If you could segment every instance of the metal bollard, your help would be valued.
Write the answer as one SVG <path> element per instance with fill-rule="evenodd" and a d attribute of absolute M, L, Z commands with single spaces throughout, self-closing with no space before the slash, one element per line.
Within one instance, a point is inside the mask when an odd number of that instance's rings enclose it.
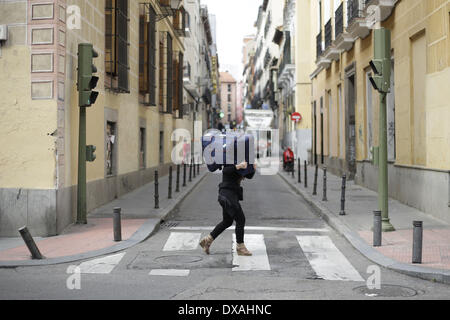
<path fill-rule="evenodd" d="M 323 196 L 322 201 L 328 201 L 327 198 L 327 169 L 328 168 L 324 167 L 323 172 Z"/>
<path fill-rule="evenodd" d="M 308 187 L 307 182 L 307 162 L 305 159 L 304 164 L 304 187 L 306 188 Z"/>
<path fill-rule="evenodd" d="M 423 222 L 421 221 L 414 221 L 413 224 L 413 248 L 412 259 L 412 263 L 418 263 L 418 264 L 422 263 L 422 254 L 423 232 Z"/>
<path fill-rule="evenodd" d="M 382 245 L 382 226 L 381 211 L 374 211 L 374 216 L 373 235 L 373 245 L 374 247 L 378 247 Z"/>
<path fill-rule="evenodd" d="M 155 200 L 155 209 L 159 209 L 159 194 L 158 185 L 159 187 L 158 178 L 158 172 L 156 169 L 155 174 L 155 196 L 154 194 Z"/>
<path fill-rule="evenodd" d="M 316 164 L 315 168 L 314 183 L 313 187 L 313 191 L 312 195 L 317 195 L 317 187 L 318 171 L 318 165 Z"/>
<path fill-rule="evenodd" d="M 186 173 L 187 167 L 186 163 L 184 163 L 184 167 L 183 182 L 183 187 L 186 187 Z"/>
<path fill-rule="evenodd" d="M 177 170 L 176 185 L 176 191 L 177 193 L 180 192 L 180 165 L 177 165 Z"/>
<path fill-rule="evenodd" d="M 31 235 L 26 226 L 24 226 L 18 230 L 27 247 L 30 252 L 32 256 L 32 259 L 36 259 L 38 260 L 45 259 L 45 258 L 40 252 L 34 240 Z"/>
<path fill-rule="evenodd" d="M 172 199 L 172 177 L 173 179 L 172 170 L 172 166 L 170 166 L 169 169 L 169 174 L 168 191 L 168 199 Z"/>
<path fill-rule="evenodd" d="M 301 162 L 299 157 L 298 160 L 298 183 L 301 184 Z"/>
<path fill-rule="evenodd" d="M 116 207 L 115 209 L 114 207 L 113 220 L 113 227 L 114 241 L 122 241 L 121 226 L 121 209 L 120 207 Z"/>
<path fill-rule="evenodd" d="M 341 198 L 341 206 L 340 215 L 346 215 L 345 210 L 345 198 L 346 180 L 346 176 L 345 173 L 342 177 L 342 181 Z"/>
<path fill-rule="evenodd" d="M 193 177 L 195 180 L 196 176 L 196 165 L 194 159 L 192 163 L 193 173 Z"/>
<path fill-rule="evenodd" d="M 192 163 L 190 163 L 189 168 L 189 180 L 187 181 L 191 182 L 192 180 Z"/>

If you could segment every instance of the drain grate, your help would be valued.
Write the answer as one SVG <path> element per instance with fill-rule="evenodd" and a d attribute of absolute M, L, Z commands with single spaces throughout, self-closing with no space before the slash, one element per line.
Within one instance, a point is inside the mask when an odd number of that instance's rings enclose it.
<path fill-rule="evenodd" d="M 362 286 L 352 289 L 356 292 L 364 295 L 370 297 L 411 297 L 415 296 L 419 293 L 412 288 L 395 285 L 382 285 L 380 289 L 370 289 L 366 286 Z"/>
<path fill-rule="evenodd" d="M 173 227 L 177 227 L 179 224 L 179 222 L 175 222 L 165 221 L 160 224 L 160 228 L 163 229 L 169 229 Z"/>

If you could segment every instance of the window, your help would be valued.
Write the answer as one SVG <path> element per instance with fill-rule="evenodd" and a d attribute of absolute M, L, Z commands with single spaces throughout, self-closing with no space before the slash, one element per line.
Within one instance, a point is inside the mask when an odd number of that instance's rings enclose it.
<path fill-rule="evenodd" d="M 230 102 L 231 102 L 231 94 L 228 94 L 227 101 Z"/>
<path fill-rule="evenodd" d="M 106 88 L 119 93 L 129 93 L 129 77 L 128 73 L 129 69 L 128 46 L 128 30 L 129 26 L 128 11 L 128 0 L 106 0 L 105 15 L 105 55 L 106 83 Z"/>
<path fill-rule="evenodd" d="M 228 112 L 231 112 L 231 104 L 228 104 Z"/>
<path fill-rule="evenodd" d="M 372 85 L 370 81 L 370 77 L 372 76 L 372 72 L 368 71 L 366 74 L 366 136 L 366 147 L 367 159 L 371 160 L 372 158 L 371 148 L 373 147 L 373 92 Z"/>
<path fill-rule="evenodd" d="M 332 95 L 331 90 L 327 92 L 328 98 L 328 149 L 329 157 L 331 158 L 334 154 L 335 153 L 334 148 L 334 144 L 333 137 L 335 133 L 334 126 L 335 124 L 333 116 L 333 110 Z"/>
<path fill-rule="evenodd" d="M 231 114 L 228 114 L 228 122 L 231 122 Z"/>
<path fill-rule="evenodd" d="M 166 33 L 167 37 L 167 64 L 166 77 L 167 93 L 166 112 L 168 113 L 172 113 L 173 111 L 173 105 L 174 87 L 173 80 L 174 76 L 173 75 L 174 71 L 173 64 L 173 57 L 172 36 L 168 32 Z"/>
<path fill-rule="evenodd" d="M 178 55 L 178 60 L 177 58 L 174 62 L 174 78 L 173 76 L 175 92 L 174 97 L 175 97 L 174 102 L 174 110 L 179 112 L 178 113 L 178 118 L 182 118 L 183 116 L 182 108 L 183 102 L 183 70 L 184 58 L 183 53 L 180 52 Z"/>
<path fill-rule="evenodd" d="M 139 90 L 141 94 L 145 95 L 144 104 L 149 105 L 156 105 L 156 14 L 153 8 L 148 4 L 141 4 L 139 43 Z"/>
<path fill-rule="evenodd" d="M 339 149 L 340 158 L 344 158 L 345 156 L 344 142 L 345 136 L 345 128 L 344 121 L 345 117 L 343 105 L 342 87 L 340 84 L 338 87 L 338 108 L 339 128 L 339 145 L 340 151 Z"/>
<path fill-rule="evenodd" d="M 165 103 L 164 98 L 164 46 L 164 39 L 165 38 L 161 37 L 159 45 L 159 109 L 160 113 L 165 111 L 164 104 Z"/>
<path fill-rule="evenodd" d="M 232 87 L 231 84 L 228 84 L 228 92 L 231 92 L 232 91 Z"/>
<path fill-rule="evenodd" d="M 106 130 L 106 174 L 107 176 L 111 176 L 116 174 L 115 154 L 116 154 L 115 148 L 116 138 L 116 124 L 117 123 L 108 121 L 107 123 Z"/>

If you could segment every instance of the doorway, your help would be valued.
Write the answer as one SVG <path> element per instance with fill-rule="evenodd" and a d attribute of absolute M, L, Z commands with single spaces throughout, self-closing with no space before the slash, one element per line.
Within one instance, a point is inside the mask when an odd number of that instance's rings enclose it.
<path fill-rule="evenodd" d="M 347 170 L 349 174 L 350 179 L 354 179 L 356 172 L 356 123 L 355 114 L 356 92 L 356 85 L 355 64 L 352 64 L 346 71 L 346 102 L 345 106 L 346 110 L 346 157 Z"/>

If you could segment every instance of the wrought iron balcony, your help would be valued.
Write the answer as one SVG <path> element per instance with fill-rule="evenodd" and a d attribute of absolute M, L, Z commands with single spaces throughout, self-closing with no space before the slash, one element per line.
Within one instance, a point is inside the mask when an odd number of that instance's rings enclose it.
<path fill-rule="evenodd" d="M 331 19 L 326 23 L 325 28 L 325 50 L 329 48 L 327 47 L 330 47 L 332 43 L 332 23 Z"/>
<path fill-rule="evenodd" d="M 317 59 L 321 56 L 323 52 L 322 39 L 322 32 L 321 32 L 317 35 L 316 40 L 316 45 L 317 55 Z"/>
<path fill-rule="evenodd" d="M 353 39 L 360 38 L 365 38 L 370 33 L 369 24 L 365 18 L 365 14 L 366 0 L 347 0 L 347 11 L 348 21 L 347 32 L 352 35 Z"/>
<path fill-rule="evenodd" d="M 338 8 L 335 13 L 335 38 L 338 38 L 344 31 L 344 21 L 343 17 L 344 17 L 343 13 L 343 9 L 344 3 L 342 2 L 340 6 Z"/>
<path fill-rule="evenodd" d="M 365 4 L 366 0 L 347 0 L 347 5 L 348 21 L 348 25 L 351 25 L 354 21 L 355 19 L 360 18 L 364 18 L 364 12 Z"/>

